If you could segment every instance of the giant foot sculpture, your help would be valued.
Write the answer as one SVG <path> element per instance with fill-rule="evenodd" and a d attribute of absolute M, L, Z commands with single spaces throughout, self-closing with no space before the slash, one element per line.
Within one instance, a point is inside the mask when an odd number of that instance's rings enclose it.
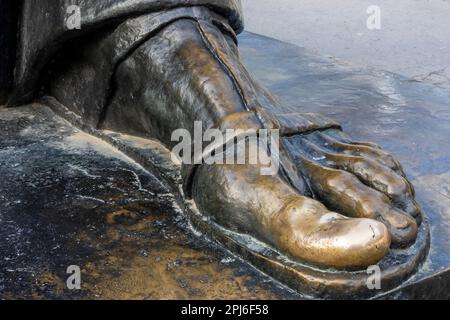
<path fill-rule="evenodd" d="M 262 163 L 184 165 L 183 176 L 185 200 L 192 199 L 202 216 L 209 218 L 210 223 L 202 227 L 214 229 L 218 239 L 235 251 L 245 252 L 250 261 L 272 274 L 283 269 L 281 279 L 296 287 L 326 296 L 347 291 L 349 295 L 365 294 L 365 277 L 361 270 L 382 261 L 387 287 L 393 286 L 415 270 L 427 245 L 426 228 L 422 227 L 416 242 L 423 215 L 414 198 L 414 191 L 397 160 L 376 145 L 354 141 L 345 135 L 337 123 L 317 114 L 285 114 L 280 103 L 252 78 L 240 61 L 235 31 L 227 18 L 204 6 L 176 8 L 132 18 L 74 44 L 82 47 L 81 53 L 72 54 L 75 47 L 71 44 L 59 48 L 54 65 L 47 66 L 50 76 L 44 80 L 44 93 L 52 96 L 61 104 L 79 116 L 89 130 L 99 132 L 107 130 L 158 140 L 169 149 L 173 147 L 172 132 L 182 128 L 194 135 L 195 121 L 202 121 L 202 129 L 277 129 L 280 133 L 279 152 L 280 170 L 272 176 L 260 175 Z M 241 237 L 259 240 L 267 250 L 256 252 Z M 414 248 L 402 261 L 394 263 L 395 249 Z"/>

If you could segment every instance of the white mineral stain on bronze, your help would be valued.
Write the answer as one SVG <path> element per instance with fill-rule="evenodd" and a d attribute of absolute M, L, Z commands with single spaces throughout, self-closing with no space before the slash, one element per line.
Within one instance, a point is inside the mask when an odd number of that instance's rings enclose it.
<path fill-rule="evenodd" d="M 151 150 L 153 155 L 160 155 L 162 161 L 164 157 L 168 159 L 177 159 L 177 157 L 170 157 L 171 151 L 164 146 L 161 142 L 154 140 L 120 133 L 113 131 L 106 130 L 102 130 L 102 133 L 109 137 L 114 141 L 119 141 L 127 144 L 127 146 L 137 150 L 142 150 L 146 151 Z M 173 165 L 175 166 L 174 170 L 177 170 L 182 165 L 181 161 L 174 162 L 172 161 L 166 161 L 168 165 Z"/>
<path fill-rule="evenodd" d="M 327 224 L 337 219 L 342 219 L 343 217 L 343 216 L 338 214 L 338 213 L 331 212 L 331 213 L 326 214 L 321 217 L 319 223 L 322 224 Z"/>

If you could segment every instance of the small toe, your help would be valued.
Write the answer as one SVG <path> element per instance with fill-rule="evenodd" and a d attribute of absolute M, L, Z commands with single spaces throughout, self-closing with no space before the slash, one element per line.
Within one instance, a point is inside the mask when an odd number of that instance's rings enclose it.
<path fill-rule="evenodd" d="M 391 209 L 388 213 L 379 216 L 379 220 L 383 222 L 387 227 L 390 232 L 392 239 L 392 243 L 394 248 L 402 248 L 407 247 L 415 242 L 418 233 L 418 229 L 417 224 L 415 219 L 400 211 L 396 209 Z"/>
<path fill-rule="evenodd" d="M 383 150 L 378 148 L 366 145 L 362 145 L 346 143 L 342 142 L 331 136 L 325 133 L 321 132 L 317 132 L 308 136 L 307 139 L 317 143 L 325 148 L 335 152 L 349 155 L 366 157 L 378 162 L 383 165 L 388 167 L 402 176 L 405 176 L 404 171 L 399 161 L 391 155 Z"/>

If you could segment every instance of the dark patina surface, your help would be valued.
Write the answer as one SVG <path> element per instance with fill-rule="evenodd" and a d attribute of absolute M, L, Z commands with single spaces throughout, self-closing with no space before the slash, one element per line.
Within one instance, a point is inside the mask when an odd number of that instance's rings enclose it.
<path fill-rule="evenodd" d="M 6 239 L 0 247 L 2 253 L 0 283 L 2 298 L 32 297 L 41 298 L 266 298 L 301 298 L 235 259 L 221 249 L 192 234 L 174 206 L 174 202 L 160 182 L 130 160 L 102 142 L 76 130 L 39 105 L 1 112 L 2 132 L 0 145 L 1 177 L 0 235 Z M 249 69 L 276 94 L 286 100 L 292 111 L 320 112 L 341 121 L 350 135 L 376 142 L 399 157 L 416 188 L 417 194 L 432 227 L 432 241 L 430 255 L 418 274 L 398 289 L 387 295 L 404 298 L 448 296 L 450 251 L 449 219 L 450 141 L 450 93 L 443 89 L 412 82 L 392 74 L 353 66 L 312 55 L 302 49 L 255 35 L 243 34 L 240 38 L 240 47 Z M 83 290 L 75 293 L 65 289 L 66 267 L 73 264 L 82 266 Z"/>

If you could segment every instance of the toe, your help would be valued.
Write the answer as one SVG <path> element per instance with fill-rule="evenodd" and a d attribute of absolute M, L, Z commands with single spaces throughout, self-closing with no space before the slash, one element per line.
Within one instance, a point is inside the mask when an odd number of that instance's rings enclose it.
<path fill-rule="evenodd" d="M 368 219 L 353 219 L 329 211 L 317 201 L 302 197 L 298 197 L 288 203 L 280 213 L 276 220 L 283 223 L 283 227 L 285 231 L 279 239 L 279 246 L 291 255 L 311 263 L 339 268 L 353 268 L 366 267 L 377 263 L 388 253 L 391 241 L 389 233 L 385 225 L 374 220 Z"/>
<path fill-rule="evenodd" d="M 402 212 L 396 209 L 392 209 L 386 214 L 379 216 L 379 220 L 383 222 L 387 226 L 392 238 L 392 242 L 393 246 L 401 248 L 406 247 L 414 242 L 416 239 L 418 231 L 417 223 L 413 218 L 406 215 Z"/>
<path fill-rule="evenodd" d="M 347 144 L 367 146 L 376 149 L 382 149 L 382 147 L 376 144 L 371 142 L 361 141 L 355 141 L 341 130 L 334 129 L 330 129 L 325 133 L 329 136 L 339 141 Z"/>
<path fill-rule="evenodd" d="M 398 160 L 388 153 L 383 150 L 379 148 L 373 147 L 366 145 L 353 144 L 342 142 L 333 137 L 326 133 L 318 132 L 310 135 L 306 138 L 312 141 L 318 142 L 321 146 L 332 151 L 349 155 L 357 156 L 361 156 L 372 159 L 378 162 L 383 165 L 388 167 L 403 176 L 405 176 L 404 171 L 401 165 Z"/>

